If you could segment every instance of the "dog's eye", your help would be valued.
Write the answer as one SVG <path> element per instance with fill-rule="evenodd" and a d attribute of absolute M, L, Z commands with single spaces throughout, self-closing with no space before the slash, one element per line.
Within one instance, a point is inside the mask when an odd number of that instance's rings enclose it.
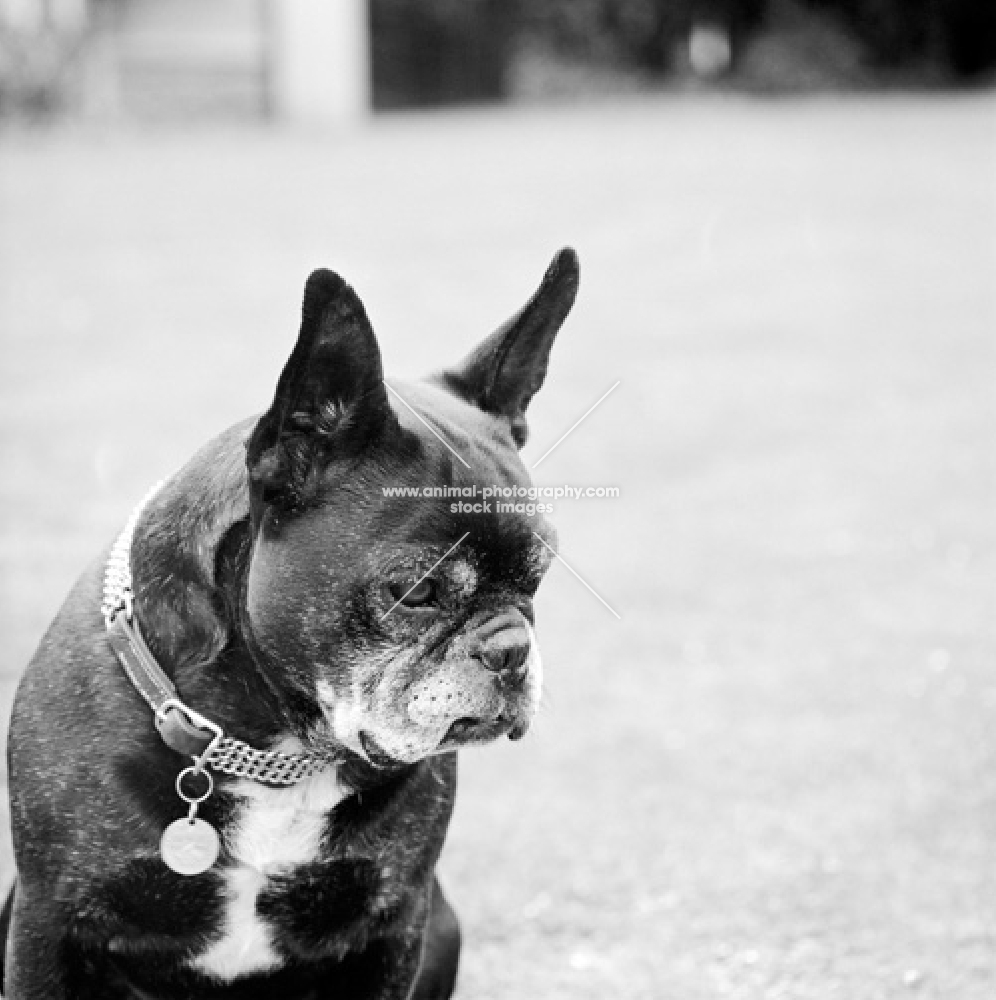
<path fill-rule="evenodd" d="M 437 594 L 437 582 L 429 578 L 424 578 L 413 585 L 409 583 L 391 583 L 387 588 L 393 602 L 402 604 L 403 606 L 417 608 L 436 604 Z"/>

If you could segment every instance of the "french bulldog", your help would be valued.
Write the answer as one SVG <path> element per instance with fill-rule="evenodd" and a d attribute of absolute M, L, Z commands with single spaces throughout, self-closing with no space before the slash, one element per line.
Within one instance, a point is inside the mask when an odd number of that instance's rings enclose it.
<path fill-rule="evenodd" d="M 554 532 L 542 517 L 413 495 L 430 484 L 462 498 L 486 487 L 530 485 L 518 452 L 526 438 L 526 407 L 544 381 L 551 346 L 576 297 L 579 264 L 567 248 L 556 257 L 530 302 L 459 364 L 418 382 L 384 381 L 378 343 L 358 296 L 336 273 L 316 270 L 306 284 L 300 332 L 267 411 L 222 433 L 150 495 L 122 534 L 79 580 L 44 637 L 17 689 L 9 732 L 8 763 L 16 880 L 2 915 L 4 995 L 11 1000 L 177 1000 L 191 998 L 442 1000 L 453 993 L 460 947 L 459 926 L 434 874 L 454 801 L 458 748 L 525 734 L 541 699 L 541 664 L 533 629 L 532 598 L 556 548 Z"/>

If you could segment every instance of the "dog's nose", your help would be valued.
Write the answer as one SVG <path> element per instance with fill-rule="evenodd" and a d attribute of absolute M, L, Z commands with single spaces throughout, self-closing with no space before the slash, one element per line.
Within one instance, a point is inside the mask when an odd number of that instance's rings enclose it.
<path fill-rule="evenodd" d="M 524 673 L 524 667 L 529 655 L 530 647 L 528 635 L 523 632 L 514 638 L 501 635 L 493 642 L 482 648 L 478 656 L 488 669 L 500 674 L 508 676 L 512 679 L 519 679 Z"/>
<path fill-rule="evenodd" d="M 488 669 L 510 680 L 519 680 L 523 677 L 531 646 L 526 620 L 519 611 L 513 609 L 492 618 L 477 629 L 474 637 L 477 643 L 474 655 Z"/>

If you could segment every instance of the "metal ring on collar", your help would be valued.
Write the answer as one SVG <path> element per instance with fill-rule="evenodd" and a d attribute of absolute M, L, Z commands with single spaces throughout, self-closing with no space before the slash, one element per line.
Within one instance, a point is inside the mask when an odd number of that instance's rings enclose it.
<path fill-rule="evenodd" d="M 199 804 L 206 800 L 213 792 L 213 779 L 208 771 L 198 766 L 188 766 L 178 774 L 175 785 L 178 796 L 184 801 L 190 804 Z M 183 778 L 188 775 L 202 775 L 207 781 L 206 791 L 199 796 L 192 796 L 185 793 L 182 786 Z"/>

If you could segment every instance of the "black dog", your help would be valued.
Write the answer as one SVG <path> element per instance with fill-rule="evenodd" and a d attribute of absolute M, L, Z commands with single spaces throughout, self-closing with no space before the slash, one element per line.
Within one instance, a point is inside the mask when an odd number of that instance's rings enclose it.
<path fill-rule="evenodd" d="M 452 499 L 489 486 L 529 485 L 516 449 L 525 441 L 524 410 L 544 379 L 550 347 L 577 294 L 577 257 L 561 251 L 531 302 L 457 367 L 418 383 L 384 383 L 377 344 L 359 299 L 337 275 L 319 270 L 307 281 L 300 337 L 280 378 L 272 408 L 215 439 L 151 495 L 118 540 L 80 580 L 42 642 L 17 691 L 9 739 L 10 796 L 17 880 L 2 917 L 6 936 L 5 996 L 14 1000 L 80 998 L 446 998 L 453 991 L 459 948 L 459 928 L 433 874 L 453 804 L 458 746 L 523 735 L 537 707 L 541 681 L 530 600 L 551 558 L 552 530 L 539 518 L 506 511 L 459 512 Z M 449 499 L 390 496 L 388 487 L 448 486 Z"/>

